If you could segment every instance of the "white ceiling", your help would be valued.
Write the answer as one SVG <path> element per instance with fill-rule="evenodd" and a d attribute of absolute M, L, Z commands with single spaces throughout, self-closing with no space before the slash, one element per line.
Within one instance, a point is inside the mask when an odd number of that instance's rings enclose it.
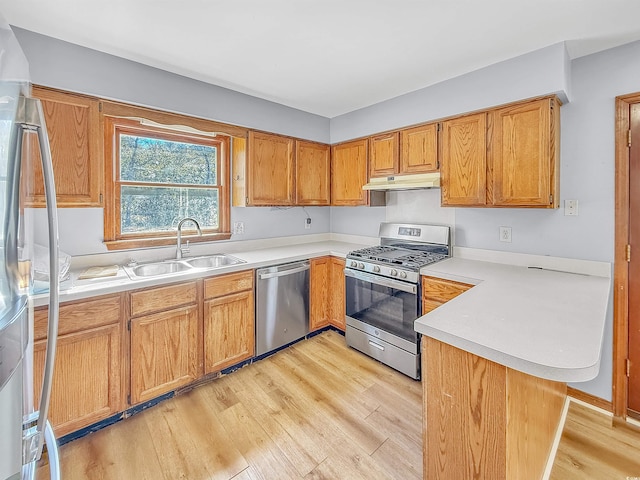
<path fill-rule="evenodd" d="M 0 0 L 0 12 L 12 25 L 331 118 L 561 41 L 566 41 L 570 56 L 574 58 L 640 39 L 640 0 L 630 0 L 234 0 Z"/>

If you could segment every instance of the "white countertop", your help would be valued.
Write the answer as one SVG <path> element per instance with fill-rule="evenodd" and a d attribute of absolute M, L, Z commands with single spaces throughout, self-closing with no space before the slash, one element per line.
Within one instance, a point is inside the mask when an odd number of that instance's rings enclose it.
<path fill-rule="evenodd" d="M 457 258 L 452 258 L 421 269 L 422 274 L 476 285 L 464 293 L 416 320 L 415 331 L 510 368 L 542 378 L 564 382 L 579 382 L 591 380 L 598 374 L 611 281 L 609 277 L 571 273 Z"/>
<path fill-rule="evenodd" d="M 213 269 L 181 273 L 165 277 L 151 277 L 139 280 L 131 280 L 121 267 L 116 276 L 87 280 L 78 280 L 78 276 L 84 268 L 71 272 L 70 288 L 60 289 L 60 303 L 87 298 L 93 296 L 115 293 L 123 291 L 191 280 L 202 277 L 206 277 L 250 269 L 330 255 L 344 258 L 349 251 L 363 247 L 367 245 L 338 241 L 322 241 L 295 245 L 290 244 L 282 246 L 244 251 L 234 251 L 229 254 L 247 262 L 241 264 Z M 48 294 L 44 293 L 33 296 L 34 306 L 48 305 Z"/>

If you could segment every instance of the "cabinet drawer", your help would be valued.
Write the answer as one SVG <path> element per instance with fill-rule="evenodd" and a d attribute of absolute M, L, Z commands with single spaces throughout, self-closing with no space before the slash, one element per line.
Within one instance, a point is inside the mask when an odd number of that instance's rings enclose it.
<path fill-rule="evenodd" d="M 195 281 L 187 283 L 149 289 L 131 293 L 130 309 L 132 318 L 133 317 L 152 312 L 169 309 L 183 305 L 192 304 L 196 302 L 197 298 L 197 285 Z"/>
<path fill-rule="evenodd" d="M 422 302 L 422 314 L 424 315 L 444 304 L 444 302 L 437 301 L 433 300 L 430 300 L 425 297 L 423 297 Z"/>
<path fill-rule="evenodd" d="M 253 290 L 253 270 L 249 270 L 240 272 L 213 277 L 205 279 L 204 290 L 204 297 L 207 299 L 221 296 L 246 290 Z"/>
<path fill-rule="evenodd" d="M 442 303 L 449 301 L 474 286 L 472 285 L 451 281 L 425 276 L 424 275 L 422 282 L 423 298 L 432 301 L 438 301 Z"/>
<path fill-rule="evenodd" d="M 69 303 L 60 305 L 60 316 L 58 332 L 59 336 L 79 331 L 116 323 L 120 321 L 121 315 L 121 295 L 107 297 L 79 302 Z M 34 340 L 46 339 L 48 326 L 48 308 L 44 308 L 34 311 Z"/>

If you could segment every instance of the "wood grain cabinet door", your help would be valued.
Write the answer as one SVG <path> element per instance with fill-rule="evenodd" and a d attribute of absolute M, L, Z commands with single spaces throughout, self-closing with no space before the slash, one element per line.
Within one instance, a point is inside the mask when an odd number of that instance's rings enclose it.
<path fill-rule="evenodd" d="M 277 135 L 261 133 L 251 131 L 249 135 L 248 156 L 248 189 L 247 194 L 250 205 L 258 206 L 263 205 L 293 205 L 295 197 L 294 188 L 294 139 Z"/>
<path fill-rule="evenodd" d="M 330 145 L 298 140 L 296 143 L 296 154 L 295 158 L 296 168 L 296 205 L 311 205 L 326 206 L 330 205 Z"/>
<path fill-rule="evenodd" d="M 121 382 L 121 364 L 122 360 L 121 343 L 121 324 L 116 324 L 78 332 L 58 337 L 49 417 L 57 436 L 65 435 L 115 414 L 122 409 Z M 41 340 L 34 343 L 34 373 L 36 397 L 40 394 L 46 350 L 46 340 Z M 39 402 L 39 398 L 34 399 Z"/>
<path fill-rule="evenodd" d="M 310 331 L 314 331 L 326 326 L 329 324 L 330 316 L 330 274 L 330 261 L 329 256 L 311 259 L 310 278 Z"/>
<path fill-rule="evenodd" d="M 438 123 L 431 124 L 405 129 L 400 131 L 400 172 L 406 174 L 412 174 L 432 172 L 438 170 L 438 144 L 437 140 L 438 132 Z"/>
<path fill-rule="evenodd" d="M 555 99 L 546 98 L 537 101 L 503 108 L 491 112 L 491 144 L 489 161 L 492 166 L 492 182 L 493 206 L 515 206 L 552 207 L 557 206 L 558 200 L 556 192 L 558 174 L 557 169 L 559 163 L 556 157 L 559 138 L 557 134 L 559 105 Z"/>
<path fill-rule="evenodd" d="M 219 371 L 225 368 L 239 363 L 254 356 L 255 350 L 255 339 L 254 298 L 253 291 L 251 290 L 206 300 L 204 310 L 204 352 L 205 374 Z"/>
<path fill-rule="evenodd" d="M 441 194 L 442 205 L 457 206 L 485 206 L 487 195 L 486 172 L 487 174 L 486 135 L 487 114 L 483 112 L 478 114 L 455 118 L 442 123 L 441 139 Z"/>
<path fill-rule="evenodd" d="M 370 154 L 369 163 L 369 177 L 385 177 L 399 173 L 399 132 L 392 132 L 374 136 L 369 139 L 369 150 Z"/>
<path fill-rule="evenodd" d="M 56 189 L 57 203 L 59 207 L 89 207 L 102 206 L 103 162 L 102 135 L 100 130 L 99 101 L 92 98 L 33 86 L 32 95 L 41 100 L 45 118 L 51 150 Z M 27 182 L 27 201 L 30 206 L 45 206 L 40 153 L 35 135 L 30 135 L 29 149 L 35 154 L 31 171 L 32 178 Z"/>
<path fill-rule="evenodd" d="M 366 191 L 362 190 L 362 186 L 366 184 L 368 175 L 367 139 L 362 139 L 333 146 L 331 155 L 332 167 L 331 177 L 332 185 L 331 187 L 332 205 L 339 206 L 345 206 L 368 205 L 368 195 Z"/>
<path fill-rule="evenodd" d="M 345 313 L 345 277 L 344 273 L 345 265 L 345 260 L 340 258 L 331 257 L 330 262 L 330 321 L 332 325 L 341 330 L 344 331 L 346 327 Z"/>
<path fill-rule="evenodd" d="M 199 341 L 199 322 L 198 307 L 194 305 L 131 319 L 131 405 L 146 401 L 190 383 L 201 375 L 198 361 Z"/>

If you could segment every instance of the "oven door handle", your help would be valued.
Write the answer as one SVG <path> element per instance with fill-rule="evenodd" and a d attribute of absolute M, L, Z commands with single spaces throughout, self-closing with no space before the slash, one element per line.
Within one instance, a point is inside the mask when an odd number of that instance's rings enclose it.
<path fill-rule="evenodd" d="M 391 279 L 377 275 L 350 269 L 344 269 L 345 276 L 351 277 L 379 285 L 399 290 L 413 294 L 417 294 L 417 285 Z"/>

